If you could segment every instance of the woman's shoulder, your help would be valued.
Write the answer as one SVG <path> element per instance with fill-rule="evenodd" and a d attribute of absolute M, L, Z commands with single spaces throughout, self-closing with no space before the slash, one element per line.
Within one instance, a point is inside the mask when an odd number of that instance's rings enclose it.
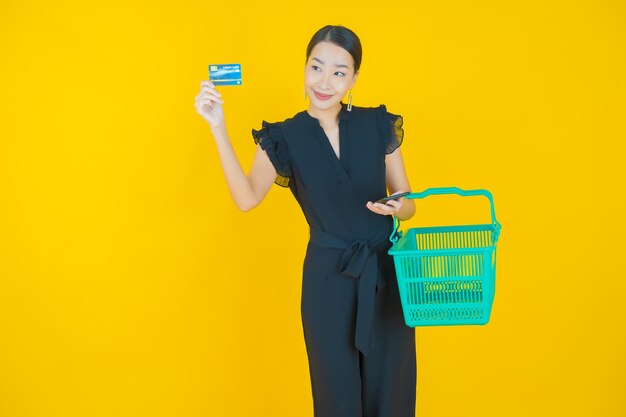
<path fill-rule="evenodd" d="M 303 113 L 306 111 L 302 111 L 290 116 L 286 117 L 281 119 L 282 118 L 263 118 L 260 122 L 261 128 L 274 129 L 279 129 L 282 127 L 296 123 L 300 123 L 304 120 Z"/>
<path fill-rule="evenodd" d="M 307 110 L 302 110 L 295 113 L 290 114 L 282 117 L 283 118 L 277 117 L 270 119 L 265 119 L 268 123 L 278 125 L 305 120 L 307 115 Z M 274 121 L 268 121 L 272 119 Z"/>
<path fill-rule="evenodd" d="M 376 106 L 352 106 L 352 110 L 357 109 L 357 111 L 364 113 L 373 114 L 384 114 L 389 113 L 386 104 L 380 104 Z"/>
<path fill-rule="evenodd" d="M 304 115 L 305 111 L 301 111 L 291 116 L 281 119 L 280 118 L 274 119 L 261 119 L 259 129 L 252 129 L 252 134 L 256 143 L 264 137 L 269 137 L 274 142 L 285 142 L 290 133 L 296 129 L 296 132 L 306 120 Z"/>
<path fill-rule="evenodd" d="M 266 127 L 271 127 L 275 128 L 280 127 L 280 126 L 290 122 L 295 119 L 297 119 L 301 112 L 291 116 L 287 117 L 280 119 L 282 118 L 262 118 L 260 119 L 260 123 L 261 127 L 265 128 Z"/>
<path fill-rule="evenodd" d="M 400 115 L 389 112 L 385 104 L 380 104 L 375 106 L 352 106 L 351 112 L 353 116 L 357 119 L 362 119 L 373 120 L 377 123 L 392 118 L 394 119 Z"/>

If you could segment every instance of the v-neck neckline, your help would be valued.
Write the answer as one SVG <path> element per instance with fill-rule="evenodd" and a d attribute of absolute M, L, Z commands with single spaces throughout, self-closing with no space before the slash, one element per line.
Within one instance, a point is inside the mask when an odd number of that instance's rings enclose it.
<path fill-rule="evenodd" d="M 347 104 L 341 102 L 341 107 L 338 116 L 338 121 L 340 121 L 344 119 L 348 116 L 349 113 L 347 109 Z M 306 110 L 305 110 L 301 112 L 311 120 L 318 123 L 319 125 L 319 119 L 318 119 L 313 116 Z"/>
<path fill-rule="evenodd" d="M 344 180 L 348 180 L 350 179 L 347 167 L 348 155 L 348 139 L 347 130 L 345 122 L 348 114 L 346 104 L 341 103 L 341 108 L 338 117 L 338 130 L 339 152 L 339 157 L 335 152 L 329 139 L 321 125 L 318 119 L 309 114 L 306 110 L 302 112 L 307 119 L 311 122 L 311 126 L 316 131 L 313 135 L 321 141 L 327 155 L 332 161 L 332 163 L 336 170 L 338 175 Z"/>
<path fill-rule="evenodd" d="M 338 126 L 338 138 L 339 156 L 335 151 L 329 138 L 325 130 L 320 126 L 321 132 L 325 140 L 328 144 L 333 155 L 339 162 L 343 162 L 345 159 L 345 141 L 342 134 L 343 130 L 340 122 Z"/>

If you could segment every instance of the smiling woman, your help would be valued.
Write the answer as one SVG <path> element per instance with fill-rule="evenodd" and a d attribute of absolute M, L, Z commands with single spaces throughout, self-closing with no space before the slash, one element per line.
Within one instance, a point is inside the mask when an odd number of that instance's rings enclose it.
<path fill-rule="evenodd" d="M 301 309 L 304 336 L 308 357 L 315 413 L 316 417 L 415 417 L 416 365 L 414 329 L 404 324 L 393 260 L 387 253 L 391 245 L 388 238 L 393 228 L 393 215 L 404 221 L 414 215 L 414 201 L 401 198 L 384 203 L 372 203 L 389 193 L 396 194 L 410 190 L 400 149 L 403 138 L 403 117 L 387 111 L 385 104 L 374 107 L 352 106 L 351 95 L 360 71 L 362 52 L 360 40 L 354 32 L 342 26 L 325 26 L 316 33 L 308 44 L 304 72 L 305 93 L 310 97 L 309 108 L 279 122 L 262 121 L 260 130 L 251 129 L 254 142 L 258 145 L 249 175 L 245 175 L 231 146 L 225 127 L 221 96 L 210 81 L 203 81 L 196 102 L 197 110 L 209 123 L 216 142 L 231 195 L 240 209 L 247 211 L 261 203 L 273 183 L 289 188 L 300 205 L 310 227 L 310 235 L 303 266 Z M 342 100 L 348 92 L 349 97 L 347 106 Z"/>
<path fill-rule="evenodd" d="M 337 101 L 342 99 L 347 91 L 352 89 L 357 80 L 362 58 L 362 48 L 359 38 L 350 29 L 332 26 L 326 26 L 318 31 L 309 42 L 306 53 L 308 62 L 305 68 L 305 96 L 308 91 L 309 96 L 318 100 L 316 108 L 327 109 L 337 105 Z M 332 74 L 329 80 L 324 80 L 324 74 Z M 351 94 L 347 108 L 351 111 Z M 330 98 L 339 97 L 333 102 Z M 319 91 L 316 87 L 327 90 Z"/>
<path fill-rule="evenodd" d="M 315 103 L 314 110 L 320 110 L 320 115 L 323 115 L 323 110 L 332 109 L 345 95 L 347 91 L 352 89 L 358 77 L 358 72 L 346 64 L 352 60 L 351 56 L 345 49 L 327 41 L 323 41 L 314 46 L 312 54 L 305 69 L 305 95 L 307 91 L 311 99 L 319 100 Z"/>

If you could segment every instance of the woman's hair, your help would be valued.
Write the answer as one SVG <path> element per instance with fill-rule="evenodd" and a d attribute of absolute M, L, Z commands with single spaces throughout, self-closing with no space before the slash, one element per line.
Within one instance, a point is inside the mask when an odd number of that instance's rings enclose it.
<path fill-rule="evenodd" d="M 306 60 L 308 61 L 312 49 L 320 42 L 325 41 L 333 43 L 349 52 L 354 61 L 355 73 L 358 72 L 361 64 L 362 56 L 362 49 L 359 37 L 351 30 L 341 25 L 327 25 L 316 32 L 309 43 L 306 52 Z"/>

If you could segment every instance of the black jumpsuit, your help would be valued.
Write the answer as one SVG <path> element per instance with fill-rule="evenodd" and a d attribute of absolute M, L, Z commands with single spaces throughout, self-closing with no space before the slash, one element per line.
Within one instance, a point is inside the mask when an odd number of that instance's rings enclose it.
<path fill-rule="evenodd" d="M 276 184 L 289 188 L 299 204 L 310 227 L 310 237 L 303 265 L 301 312 L 304 336 L 309 365 L 315 417 L 415 417 L 416 373 L 415 330 L 406 326 L 403 319 L 393 259 L 386 253 L 392 244 L 388 239 L 393 227 L 393 217 L 370 212 L 365 203 L 386 196 L 385 155 L 396 149 L 403 141 L 402 117 L 388 112 L 385 105 L 370 108 L 353 106 L 349 111 L 343 102 L 339 115 L 339 139 L 340 155 L 338 159 L 318 119 L 303 111 L 281 122 L 269 123 L 263 119 L 261 130 L 252 129 L 253 140 L 265 150 L 277 173 Z"/>

